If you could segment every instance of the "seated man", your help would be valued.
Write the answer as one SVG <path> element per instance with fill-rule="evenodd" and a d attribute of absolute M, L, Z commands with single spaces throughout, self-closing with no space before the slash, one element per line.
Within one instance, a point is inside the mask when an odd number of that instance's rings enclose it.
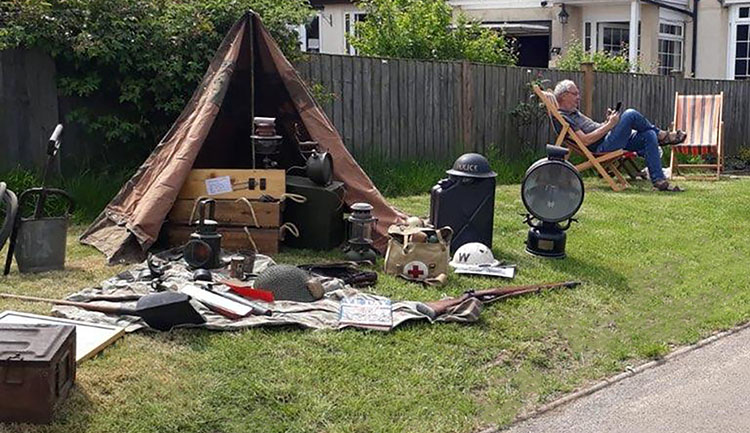
<path fill-rule="evenodd" d="M 686 139 L 686 134 L 682 131 L 667 132 L 656 127 L 639 112 L 630 108 L 621 113 L 608 109 L 606 122 L 602 123 L 596 122 L 578 111 L 580 100 L 580 93 L 575 83 L 570 80 L 564 80 L 557 83 L 554 92 L 561 114 L 567 121 L 574 132 L 592 152 L 608 152 L 621 149 L 635 152 L 645 159 L 651 181 L 655 189 L 662 191 L 680 191 L 679 187 L 670 185 L 665 176 L 661 164 L 659 145 L 679 144 Z"/>

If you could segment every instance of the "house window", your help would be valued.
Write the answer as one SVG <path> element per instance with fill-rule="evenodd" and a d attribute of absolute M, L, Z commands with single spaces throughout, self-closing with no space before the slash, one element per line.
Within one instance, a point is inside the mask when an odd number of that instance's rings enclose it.
<path fill-rule="evenodd" d="M 321 48 L 320 39 L 320 18 L 317 14 L 305 27 L 305 44 L 304 44 L 306 52 L 312 52 L 319 53 Z"/>
<path fill-rule="evenodd" d="M 588 52 L 591 51 L 591 41 L 592 37 L 591 33 L 592 27 L 590 22 L 586 22 L 585 24 L 584 37 L 584 50 Z"/>
<path fill-rule="evenodd" d="M 729 76 L 735 79 L 746 79 L 750 78 L 750 7 L 736 7 L 732 13 L 733 21 L 731 25 L 732 36 L 730 42 Z"/>
<path fill-rule="evenodd" d="M 683 26 L 678 24 L 661 23 L 659 29 L 658 51 L 659 61 L 659 73 L 663 75 L 668 75 L 672 70 L 683 71 Z"/>
<path fill-rule="evenodd" d="M 626 23 L 599 23 L 599 36 L 598 47 L 600 51 L 602 51 L 617 55 L 622 54 L 629 41 L 629 25 Z"/>
<path fill-rule="evenodd" d="M 353 13 L 345 13 L 344 19 L 345 23 L 346 52 L 350 55 L 357 55 L 356 49 L 349 43 L 349 35 L 356 36 L 356 23 L 364 21 L 366 18 L 367 14 L 363 13 L 351 12 Z"/>

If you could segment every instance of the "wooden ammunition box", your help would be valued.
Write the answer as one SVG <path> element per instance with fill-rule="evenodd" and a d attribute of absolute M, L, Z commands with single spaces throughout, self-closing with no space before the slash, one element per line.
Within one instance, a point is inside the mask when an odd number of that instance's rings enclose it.
<path fill-rule="evenodd" d="M 222 234 L 221 246 L 223 250 L 236 251 L 247 250 L 254 249 L 243 227 L 236 227 L 218 226 L 217 231 Z M 271 229 L 249 229 L 252 237 L 258 249 L 258 252 L 262 254 L 271 255 L 278 253 L 279 249 L 279 228 L 273 228 Z M 178 225 L 170 223 L 164 226 L 167 241 L 170 246 L 177 246 L 184 245 L 190 238 L 190 234 L 196 230 L 196 226 Z"/>
<path fill-rule="evenodd" d="M 50 423 L 52 419 L 54 410 L 58 403 L 64 400 L 75 383 L 76 367 L 76 335 L 74 326 L 2 324 L 0 328 L 0 422 Z"/>
<path fill-rule="evenodd" d="M 206 185 L 206 180 L 228 176 L 235 190 L 211 196 L 215 199 L 259 198 L 264 195 L 268 195 L 279 200 L 285 191 L 285 171 L 274 169 L 192 169 L 178 195 L 178 199 L 188 199 L 193 200 L 199 197 L 209 196 Z"/>
<path fill-rule="evenodd" d="M 282 202 L 241 201 L 216 199 L 215 220 L 222 226 L 247 226 L 251 228 L 278 228 L 281 224 Z M 190 219 L 195 204 L 194 200 L 177 199 L 169 215 L 169 222 L 181 225 L 191 225 Z M 199 215 L 193 215 L 194 222 L 198 219 Z"/>

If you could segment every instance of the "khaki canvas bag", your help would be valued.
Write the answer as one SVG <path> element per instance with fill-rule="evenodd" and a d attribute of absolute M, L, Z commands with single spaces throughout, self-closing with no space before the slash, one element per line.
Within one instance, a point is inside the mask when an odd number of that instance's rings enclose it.
<path fill-rule="evenodd" d="M 388 230 L 389 238 L 385 259 L 384 270 L 386 274 L 399 276 L 408 280 L 421 282 L 431 285 L 443 285 L 448 275 L 448 263 L 450 259 L 450 243 L 452 235 L 452 229 L 448 226 L 439 229 L 420 227 L 412 227 L 400 225 L 391 225 Z"/>

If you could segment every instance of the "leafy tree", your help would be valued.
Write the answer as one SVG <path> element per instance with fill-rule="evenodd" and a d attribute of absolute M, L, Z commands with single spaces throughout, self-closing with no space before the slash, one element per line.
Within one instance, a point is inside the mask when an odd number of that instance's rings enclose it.
<path fill-rule="evenodd" d="M 73 98 L 75 108 L 66 120 L 79 122 L 100 150 L 108 162 L 139 161 L 164 134 L 192 94 L 225 34 L 239 17 L 249 9 L 255 10 L 288 55 L 293 55 L 298 49 L 296 33 L 288 26 L 307 22 L 312 12 L 306 0 L 9 0 L 0 2 L 0 48 L 37 48 L 52 55 L 56 62 L 60 93 Z"/>
<path fill-rule="evenodd" d="M 356 35 L 350 38 L 350 42 L 361 55 L 440 60 L 465 60 L 497 64 L 515 64 L 517 57 L 509 41 L 503 34 L 481 27 L 460 12 L 454 21 L 452 7 L 443 0 L 362 0 L 359 4 L 367 13 L 367 19 L 356 24 Z"/>
<path fill-rule="evenodd" d="M 576 40 L 571 42 L 566 48 L 565 53 L 559 57 L 556 64 L 556 68 L 561 70 L 576 71 L 581 71 L 581 63 L 586 62 L 593 62 L 595 71 L 608 72 L 629 72 L 631 65 L 627 56 L 624 54 L 614 54 L 606 52 L 589 52 L 585 51 L 581 42 Z M 635 66 L 637 70 L 643 69 L 638 65 Z"/>

